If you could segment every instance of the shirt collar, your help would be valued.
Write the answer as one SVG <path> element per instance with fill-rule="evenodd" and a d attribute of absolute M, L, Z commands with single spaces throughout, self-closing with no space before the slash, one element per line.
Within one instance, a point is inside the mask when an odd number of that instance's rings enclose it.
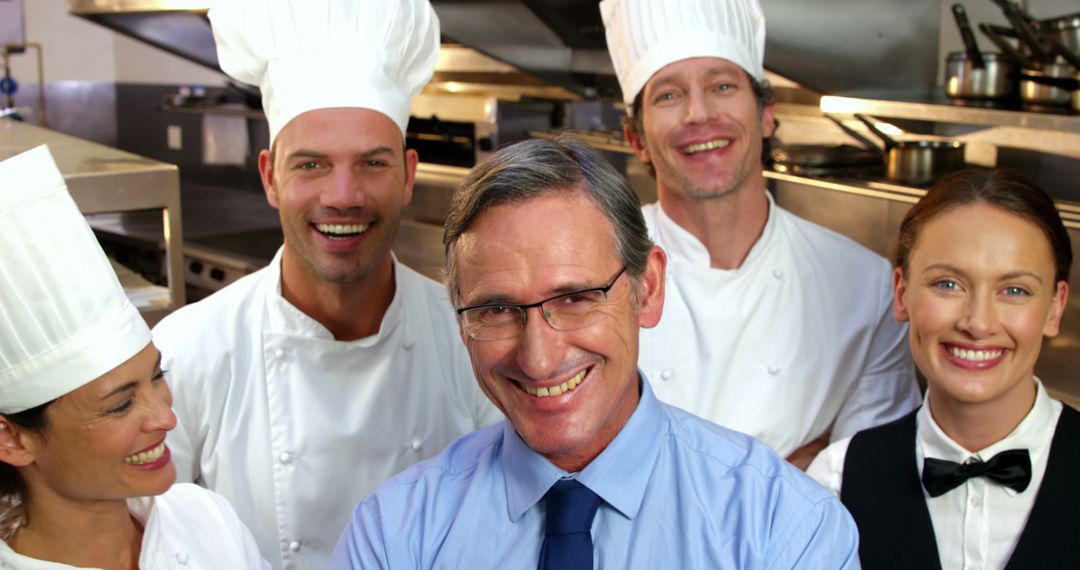
<path fill-rule="evenodd" d="M 654 232 L 656 241 L 670 257 L 680 259 L 694 266 L 711 269 L 711 257 L 704 244 L 694 235 L 669 217 L 658 201 L 656 209 L 656 227 Z M 761 236 L 754 244 L 740 268 L 729 270 L 715 270 L 736 272 L 743 267 L 747 266 L 760 256 L 775 232 L 776 207 L 772 194 L 765 190 L 768 206 L 768 213 L 766 223 Z"/>
<path fill-rule="evenodd" d="M 929 401 L 924 400 L 924 404 L 917 413 L 917 418 L 920 449 L 924 458 L 928 457 L 961 463 L 965 463 L 971 458 L 986 461 L 1002 451 L 1013 449 L 1027 449 L 1032 458 L 1032 463 L 1048 450 L 1057 417 L 1052 401 L 1038 378 L 1034 378 L 1037 391 L 1033 407 L 1015 429 L 1001 440 L 981 450 L 970 452 L 950 438 L 940 427 L 933 418 L 929 408 Z"/>
<path fill-rule="evenodd" d="M 631 519 L 639 509 L 655 462 L 659 454 L 661 440 L 669 430 L 668 420 L 643 373 L 639 372 L 640 400 L 634 412 L 610 444 L 584 469 L 575 476 L 577 480 L 599 495 L 604 501 Z M 509 422 L 505 420 L 503 428 L 503 447 L 501 461 L 506 483 L 509 517 L 515 521 L 540 501 L 553 484 L 561 478 L 570 476 L 526 445 Z"/>
<path fill-rule="evenodd" d="M 330 331 L 323 325 L 303 312 L 283 297 L 281 290 L 281 265 L 284 246 L 281 246 L 268 267 L 268 291 L 273 292 L 268 296 L 271 309 L 271 329 L 284 334 L 337 342 Z M 396 280 L 393 298 L 381 322 L 379 331 L 373 335 L 348 342 L 351 348 L 360 348 L 376 346 L 382 340 L 391 336 L 403 320 L 403 284 L 401 280 L 402 273 L 397 258 L 393 256 L 393 268 Z"/>

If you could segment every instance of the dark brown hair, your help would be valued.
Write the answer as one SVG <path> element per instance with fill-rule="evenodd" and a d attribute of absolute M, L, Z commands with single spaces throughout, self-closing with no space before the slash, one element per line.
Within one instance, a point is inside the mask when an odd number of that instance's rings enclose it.
<path fill-rule="evenodd" d="M 644 108 L 643 103 L 643 95 L 645 88 L 643 87 L 634 98 L 630 111 L 627 115 L 622 117 L 623 128 L 628 128 L 639 140 L 644 140 L 643 121 Z M 764 111 L 765 107 L 775 102 L 775 93 L 767 80 L 759 81 L 744 70 L 744 74 L 748 79 L 757 104 L 759 115 Z M 773 139 L 769 137 L 764 137 L 762 147 L 762 164 L 767 163 L 772 150 Z M 646 170 L 652 178 L 656 178 L 655 166 L 651 163 L 645 163 Z M 775 121 L 777 127 L 779 122 Z"/>
<path fill-rule="evenodd" d="M 955 173 L 936 183 L 918 203 L 910 209 L 901 224 L 894 265 L 907 271 L 911 252 L 923 227 L 938 216 L 956 207 L 969 204 L 982 203 L 993 206 L 1027 220 L 1041 229 L 1049 241 L 1055 260 L 1055 282 L 1068 281 L 1072 260 L 1072 251 L 1069 237 L 1052 199 L 1043 191 L 1017 172 L 1005 169 L 985 170 L 970 169 Z"/>
<path fill-rule="evenodd" d="M 45 413 L 48 407 L 57 400 L 53 400 L 37 406 L 17 413 L 3 415 L 11 424 L 20 429 L 39 433 L 44 431 L 47 425 Z M 16 467 L 7 463 L 0 461 L 0 497 L 6 497 L 15 496 L 21 498 L 25 489 L 21 478 Z"/>

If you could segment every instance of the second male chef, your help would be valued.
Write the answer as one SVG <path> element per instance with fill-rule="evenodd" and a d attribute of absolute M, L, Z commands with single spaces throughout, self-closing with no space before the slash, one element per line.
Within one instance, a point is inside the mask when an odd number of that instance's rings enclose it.
<path fill-rule="evenodd" d="M 891 271 L 887 261 L 844 237 L 796 217 L 778 206 L 766 191 L 761 159 L 763 139 L 771 136 L 775 127 L 773 103 L 764 75 L 765 20 L 758 0 L 604 0 L 600 5 L 613 62 L 631 118 L 625 132 L 639 158 L 655 169 L 659 202 L 643 208 L 652 239 L 669 253 L 667 296 L 660 326 L 642 332 L 640 364 L 660 399 L 758 438 L 804 469 L 830 437 L 834 440 L 904 415 L 919 403 L 904 327 L 891 318 Z"/>
<path fill-rule="evenodd" d="M 418 158 L 403 147 L 411 97 L 431 78 L 439 43 L 439 23 L 427 0 L 228 0 L 217 3 L 209 12 L 223 69 L 239 81 L 260 85 L 271 134 L 271 148 L 260 153 L 259 163 L 268 202 L 280 211 L 285 243 L 270 266 L 165 319 L 153 332 L 173 385 L 178 426 L 169 436 L 180 480 L 194 480 L 226 496 L 255 535 L 263 554 L 275 568 L 327 568 L 333 547 L 355 503 L 391 475 L 440 451 L 449 441 L 501 417 L 476 387 L 467 356 L 457 337 L 455 319 L 443 288 L 396 262 L 390 252 L 401 211 L 411 198 Z"/>

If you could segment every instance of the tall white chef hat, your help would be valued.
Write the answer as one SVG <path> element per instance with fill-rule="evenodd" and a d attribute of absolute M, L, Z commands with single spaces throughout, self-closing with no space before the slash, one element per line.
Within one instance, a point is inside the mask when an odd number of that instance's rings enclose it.
<path fill-rule="evenodd" d="M 0 162 L 0 357 L 0 413 L 14 413 L 38 406 L 81 387 L 130 359 L 151 342 L 150 330 L 124 293 L 111 266 L 88 225 L 72 199 L 47 147 L 43 145 Z"/>
<path fill-rule="evenodd" d="M 694 57 L 717 57 L 726 59 L 738 65 L 759 81 L 764 80 L 763 60 L 765 43 L 765 22 L 763 12 L 758 0 L 603 0 L 600 5 L 608 47 L 626 104 L 629 112 L 635 98 L 655 73 L 670 63 Z"/>
<path fill-rule="evenodd" d="M 340 107 L 361 107 L 381 112 L 398 124 L 404 136 L 410 112 L 410 100 L 431 78 L 437 58 L 440 38 L 439 21 L 428 0 L 216 0 L 209 12 L 221 68 L 236 80 L 260 87 L 272 142 L 283 127 L 296 116 L 310 110 Z"/>

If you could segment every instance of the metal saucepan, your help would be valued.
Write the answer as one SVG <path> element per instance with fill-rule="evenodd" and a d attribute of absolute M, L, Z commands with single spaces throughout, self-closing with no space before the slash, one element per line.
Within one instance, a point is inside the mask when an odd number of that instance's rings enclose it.
<path fill-rule="evenodd" d="M 990 52 L 980 52 L 965 11 L 962 5 L 958 3 L 951 7 L 965 47 L 965 51 L 949 53 L 945 63 L 945 92 L 951 98 L 974 99 L 999 99 L 1015 95 L 1017 88 L 1016 68 L 1013 61 L 1006 56 Z"/>
<path fill-rule="evenodd" d="M 1025 69 L 1021 72 L 1020 91 L 1022 100 L 1027 104 L 1039 106 L 1068 106 L 1072 100 L 1072 91 L 1076 90 L 1078 86 L 1074 78 L 1075 68 L 1067 63 L 1053 63 L 1044 65 L 1037 69 Z"/>
<path fill-rule="evenodd" d="M 1017 91 L 1017 76 L 1015 64 L 1007 57 L 994 52 L 981 52 L 980 56 L 984 66 L 979 68 L 966 51 L 949 53 L 945 63 L 945 92 L 950 98 L 970 99 L 1000 99 L 1015 95 Z"/>
<path fill-rule="evenodd" d="M 883 132 L 866 116 L 857 114 L 856 117 L 873 133 L 882 140 L 885 148 L 885 165 L 887 178 L 900 183 L 916 185 L 929 185 L 946 175 L 966 167 L 964 158 L 965 144 L 957 141 L 930 139 L 916 139 L 901 141 L 896 141 Z"/>
<path fill-rule="evenodd" d="M 1046 30 L 1050 38 L 1075 54 L 1080 54 L 1080 12 L 1056 18 L 1041 21 L 1041 27 Z"/>

